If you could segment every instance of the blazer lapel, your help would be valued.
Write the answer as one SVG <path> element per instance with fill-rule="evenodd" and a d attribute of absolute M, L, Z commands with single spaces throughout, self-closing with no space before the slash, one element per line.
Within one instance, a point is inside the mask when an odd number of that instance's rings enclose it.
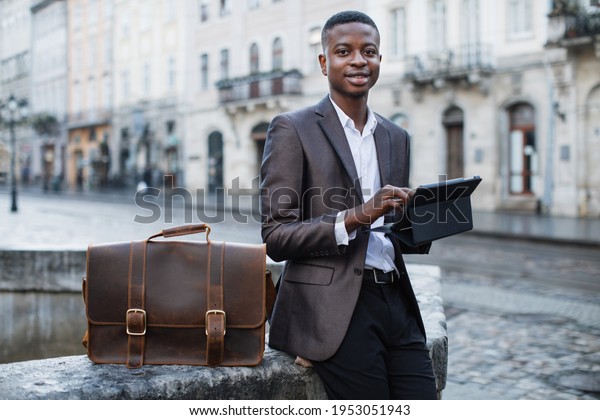
<path fill-rule="evenodd" d="M 349 145 L 343 128 L 339 121 L 338 116 L 329 98 L 325 97 L 315 108 L 315 112 L 321 116 L 318 122 L 332 146 L 338 155 L 345 169 L 353 183 L 355 191 L 361 201 L 364 201 L 356 167 L 351 150 Z"/>
<path fill-rule="evenodd" d="M 392 154 L 391 145 L 390 133 L 381 123 L 380 119 L 376 117 L 379 120 L 375 130 L 374 135 L 378 161 L 380 175 L 381 187 L 382 187 L 390 183 L 391 177 L 391 158 Z"/>

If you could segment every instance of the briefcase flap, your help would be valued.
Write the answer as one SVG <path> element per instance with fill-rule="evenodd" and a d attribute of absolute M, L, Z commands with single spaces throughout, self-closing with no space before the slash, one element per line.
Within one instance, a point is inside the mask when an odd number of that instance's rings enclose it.
<path fill-rule="evenodd" d="M 165 328 L 205 328 L 210 263 L 209 258 L 222 258 L 223 309 L 226 315 L 226 328 L 256 328 L 266 322 L 265 295 L 266 250 L 264 245 L 215 242 L 148 241 L 144 260 L 146 328 L 158 327 Z M 86 305 L 88 321 L 94 325 L 122 325 L 125 329 L 128 306 L 128 283 L 132 242 L 94 245 L 89 245 L 87 257 Z M 220 243 L 224 246 L 223 253 L 209 252 L 210 247 Z"/>

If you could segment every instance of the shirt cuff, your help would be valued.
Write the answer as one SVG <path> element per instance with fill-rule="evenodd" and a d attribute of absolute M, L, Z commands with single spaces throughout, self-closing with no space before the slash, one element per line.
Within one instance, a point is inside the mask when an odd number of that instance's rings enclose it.
<path fill-rule="evenodd" d="M 346 211 L 342 211 L 337 214 L 335 226 L 335 232 L 336 242 L 338 246 L 344 245 L 348 245 L 349 241 L 352 240 L 356 237 L 356 231 L 354 231 L 349 234 L 346 229 L 344 220 L 345 220 Z"/>

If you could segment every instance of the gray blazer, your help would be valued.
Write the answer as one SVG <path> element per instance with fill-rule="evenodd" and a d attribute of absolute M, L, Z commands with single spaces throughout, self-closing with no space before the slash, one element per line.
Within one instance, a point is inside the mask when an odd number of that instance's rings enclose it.
<path fill-rule="evenodd" d="M 348 246 L 338 246 L 335 239 L 334 224 L 338 212 L 361 204 L 363 199 L 358 176 L 344 131 L 328 96 L 315 106 L 276 116 L 272 121 L 268 130 L 261 172 L 262 237 L 267 247 L 267 253 L 274 261 L 287 261 L 279 283 L 278 295 L 270 324 L 269 346 L 311 360 L 320 361 L 330 358 L 337 350 L 345 335 L 360 291 L 369 234 L 368 229 L 362 227 Z M 409 139 L 406 131 L 377 114 L 377 125 L 374 133 L 382 185 L 408 186 Z M 401 274 L 400 285 L 416 311 L 420 328 L 425 334 L 417 303 L 402 258 L 402 252 L 428 252 L 429 246 L 413 249 L 404 249 L 398 240 L 391 235 L 396 254 L 396 266 Z M 402 215 L 389 215 L 386 222 Z"/>

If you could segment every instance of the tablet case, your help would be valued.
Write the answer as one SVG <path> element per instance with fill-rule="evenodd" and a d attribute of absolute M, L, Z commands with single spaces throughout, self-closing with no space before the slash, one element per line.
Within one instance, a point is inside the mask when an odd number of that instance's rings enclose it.
<path fill-rule="evenodd" d="M 478 175 L 471 178 L 459 178 L 419 186 L 406 208 L 403 218 L 397 222 L 384 225 L 372 230 L 382 232 L 393 233 L 408 246 L 417 246 L 473 229 L 473 224 L 471 204 L 471 195 L 482 180 Z"/>

